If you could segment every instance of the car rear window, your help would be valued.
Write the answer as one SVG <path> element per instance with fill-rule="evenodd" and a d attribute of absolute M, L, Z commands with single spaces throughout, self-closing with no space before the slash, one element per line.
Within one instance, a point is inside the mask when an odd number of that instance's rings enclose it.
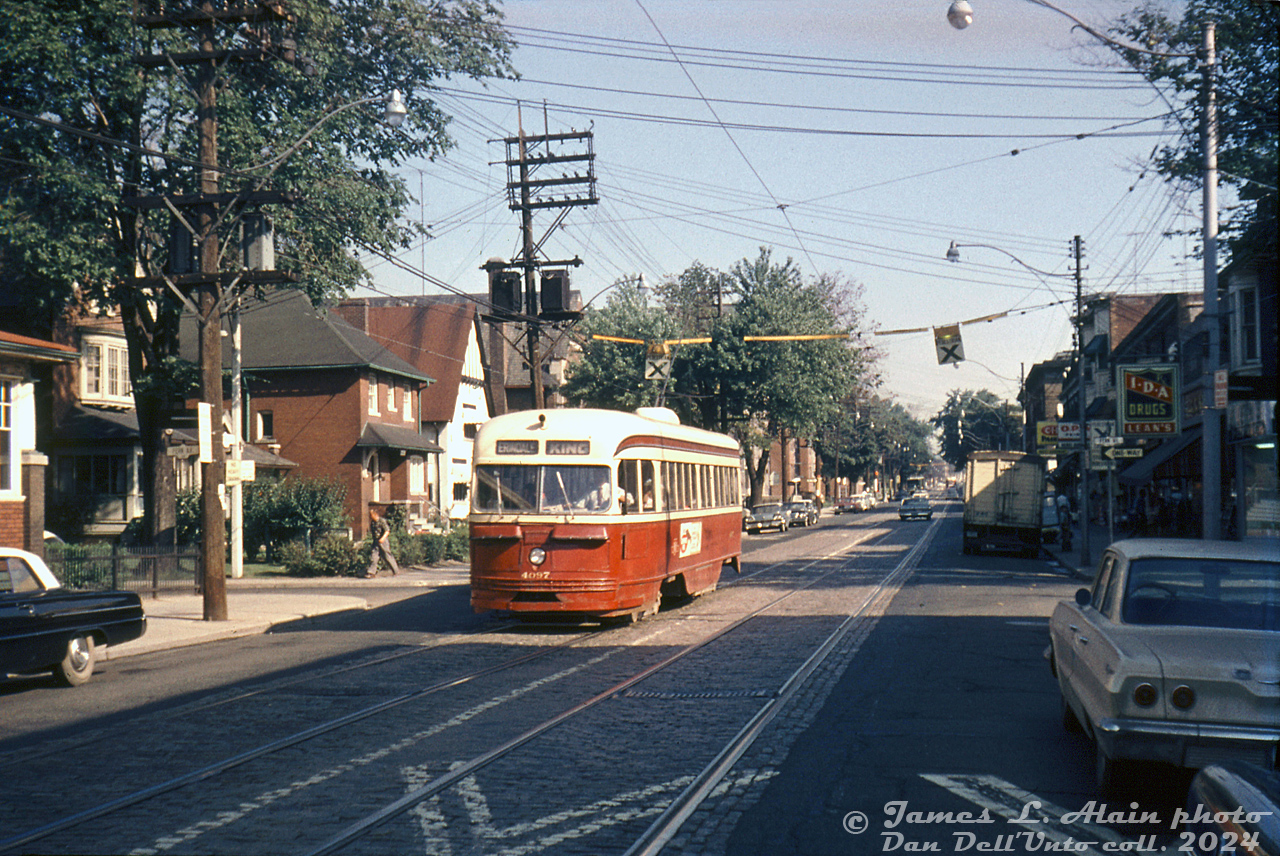
<path fill-rule="evenodd" d="M 1280 562 L 1271 562 L 1181 558 L 1148 558 L 1131 561 L 1126 581 L 1122 620 L 1129 624 L 1210 627 L 1238 629 L 1280 631 Z"/>

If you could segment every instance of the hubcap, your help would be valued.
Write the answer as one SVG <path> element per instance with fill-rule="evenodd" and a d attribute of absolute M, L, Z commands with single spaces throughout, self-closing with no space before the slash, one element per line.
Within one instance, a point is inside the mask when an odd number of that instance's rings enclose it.
<path fill-rule="evenodd" d="M 69 647 L 69 657 L 71 665 L 77 671 L 83 670 L 89 662 L 90 655 L 88 643 L 86 639 L 82 637 L 71 640 Z"/>

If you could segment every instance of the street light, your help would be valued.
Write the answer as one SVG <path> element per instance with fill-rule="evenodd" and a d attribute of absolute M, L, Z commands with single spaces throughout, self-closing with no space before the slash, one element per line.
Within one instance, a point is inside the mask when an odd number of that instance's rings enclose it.
<path fill-rule="evenodd" d="M 1030 271 L 1042 276 L 1065 277 L 1074 277 L 1076 309 L 1075 326 L 1076 360 L 1078 384 L 1078 417 L 1081 448 L 1080 453 L 1080 490 L 1079 505 L 1081 516 L 1080 563 L 1087 567 L 1091 562 L 1091 554 L 1088 528 L 1090 519 L 1089 510 L 1088 476 L 1089 472 L 1086 393 L 1084 379 L 1083 346 L 1082 242 L 1079 236 L 1075 236 L 1072 243 L 1076 265 L 1074 273 L 1059 273 L 1041 270 L 1030 265 L 1008 251 L 995 246 L 983 244 L 960 244 L 952 240 L 946 254 L 948 261 L 959 262 L 961 247 L 978 247 L 994 250 L 1007 256 Z"/>
<path fill-rule="evenodd" d="M 1204 21 L 1203 26 L 1203 42 L 1200 55 L 1204 106 L 1202 129 L 1203 193 L 1202 197 L 1203 287 L 1203 315 L 1208 321 L 1209 353 L 1202 370 L 1202 397 L 1201 479 L 1203 495 L 1202 537 L 1206 540 L 1217 540 L 1222 538 L 1221 470 L 1222 412 L 1215 404 L 1214 379 L 1220 364 L 1221 339 L 1217 268 L 1218 214 L 1217 188 L 1218 184 L 1217 146 L 1218 130 L 1216 98 L 1216 69 L 1215 22 Z M 1194 54 L 1164 53 L 1117 41 L 1046 0 L 1026 0 L 1069 18 L 1076 26 L 1113 48 L 1165 59 L 1196 59 Z M 948 11 L 948 19 L 956 29 L 965 29 L 972 21 L 972 12 L 966 0 L 955 0 Z"/>

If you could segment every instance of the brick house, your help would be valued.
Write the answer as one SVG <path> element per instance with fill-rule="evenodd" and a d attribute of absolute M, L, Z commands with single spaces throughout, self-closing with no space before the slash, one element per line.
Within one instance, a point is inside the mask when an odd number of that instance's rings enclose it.
<path fill-rule="evenodd" d="M 441 447 L 437 467 L 435 459 L 428 459 L 427 497 L 433 522 L 435 512 L 443 511 L 443 522 L 465 520 L 469 512 L 469 494 L 472 471 L 472 442 L 480 425 L 494 414 L 489 390 L 481 322 L 474 302 L 462 297 L 410 296 L 406 297 L 350 299 L 340 302 L 332 311 L 407 362 L 436 381 L 422 391 L 419 412 L 422 434 Z"/>
<path fill-rule="evenodd" d="M 330 311 L 314 308 L 306 296 L 297 290 L 271 291 L 263 301 L 247 300 L 241 310 L 242 359 L 247 430 L 245 442 L 296 462 L 298 476 L 331 478 L 346 488 L 345 510 L 357 540 L 367 535 L 369 507 L 401 505 L 411 525 L 425 525 L 430 512 L 429 463 L 437 469 L 441 450 L 434 438 L 421 432 L 419 414 L 424 391 L 435 379 Z M 182 338 L 185 358 L 194 359 L 195 323 L 187 318 Z M 224 347 L 224 359 L 229 366 L 231 349 Z"/>
<path fill-rule="evenodd" d="M 33 375 L 33 368 L 72 362 L 79 356 L 74 348 L 51 341 L 0 331 L 0 546 L 20 548 L 43 555 L 46 456 L 36 451 L 37 383 Z"/>

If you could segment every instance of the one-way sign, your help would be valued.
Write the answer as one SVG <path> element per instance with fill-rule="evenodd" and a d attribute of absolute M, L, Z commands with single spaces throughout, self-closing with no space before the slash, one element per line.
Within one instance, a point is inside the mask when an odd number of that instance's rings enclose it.
<path fill-rule="evenodd" d="M 1140 448 L 1132 447 L 1110 447 L 1103 450 L 1103 455 L 1109 459 L 1126 458 L 1139 458 L 1143 456 L 1144 450 Z"/>

